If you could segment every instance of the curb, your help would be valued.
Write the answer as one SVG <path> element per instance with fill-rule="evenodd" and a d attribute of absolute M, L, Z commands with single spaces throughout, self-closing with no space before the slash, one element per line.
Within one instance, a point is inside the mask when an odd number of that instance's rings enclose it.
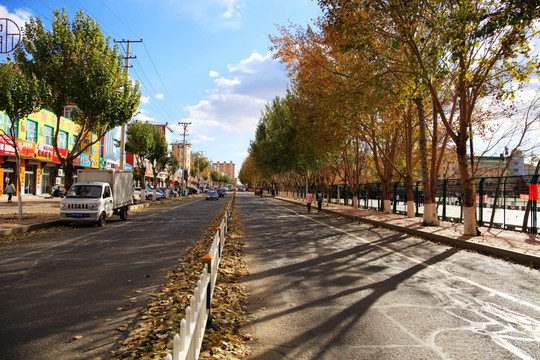
<path fill-rule="evenodd" d="M 448 245 L 463 249 L 477 251 L 477 252 L 487 254 L 506 260 L 510 259 L 521 264 L 529 266 L 540 267 L 540 257 L 535 255 L 527 254 L 516 251 L 463 240 L 426 232 L 415 229 L 407 228 L 370 219 L 360 217 L 322 208 L 322 212 L 342 217 L 350 220 L 363 222 L 374 226 L 417 237 L 422 238 L 429 241 L 442 243 Z M 276 198 L 279 200 L 302 206 L 302 204 L 296 201 L 282 198 Z"/>

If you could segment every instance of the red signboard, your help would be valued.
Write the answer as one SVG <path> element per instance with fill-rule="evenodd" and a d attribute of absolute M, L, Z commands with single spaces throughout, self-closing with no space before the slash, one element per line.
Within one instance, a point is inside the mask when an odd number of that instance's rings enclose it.
<path fill-rule="evenodd" d="M 60 163 L 60 161 L 56 154 L 56 152 L 53 146 L 39 143 L 36 146 L 36 158 L 40 160 L 58 163 Z M 61 156 L 65 158 L 67 154 L 67 150 L 59 148 L 59 151 Z"/>
<path fill-rule="evenodd" d="M 17 142 L 17 148 L 21 156 L 26 157 L 30 157 L 34 158 L 36 155 L 36 147 L 35 143 L 24 140 L 18 139 Z M 15 156 L 15 150 L 13 146 L 12 147 L 12 142 L 10 137 L 2 134 L 0 137 L 0 154 Z"/>
<path fill-rule="evenodd" d="M 533 184 L 529 185 L 529 200 L 536 201 L 538 200 L 539 196 L 539 190 L 540 186 L 535 184 L 536 185 L 531 185 Z"/>

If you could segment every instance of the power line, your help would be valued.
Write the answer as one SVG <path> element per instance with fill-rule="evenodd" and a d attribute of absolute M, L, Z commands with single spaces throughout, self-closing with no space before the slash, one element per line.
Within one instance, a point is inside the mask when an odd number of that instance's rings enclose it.
<path fill-rule="evenodd" d="M 140 36 L 128 25 L 114 12 L 110 9 L 104 1 L 100 0 L 99 0 L 102 5 L 114 16 L 127 28 L 134 34 L 138 37 L 141 38 L 141 36 Z"/>

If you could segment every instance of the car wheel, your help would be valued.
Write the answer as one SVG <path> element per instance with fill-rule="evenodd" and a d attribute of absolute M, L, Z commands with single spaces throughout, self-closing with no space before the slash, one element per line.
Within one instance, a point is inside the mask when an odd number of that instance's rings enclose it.
<path fill-rule="evenodd" d="M 122 208 L 122 210 L 120 212 L 120 218 L 123 222 L 124 221 L 127 219 L 128 213 L 127 208 Z"/>
<path fill-rule="evenodd" d="M 149 195 L 148 194 L 147 199 L 151 201 L 153 199 L 153 195 Z"/>
<path fill-rule="evenodd" d="M 99 225 L 97 226 L 103 227 L 105 225 L 106 221 L 106 215 L 103 211 L 100 216 L 97 223 Z"/>

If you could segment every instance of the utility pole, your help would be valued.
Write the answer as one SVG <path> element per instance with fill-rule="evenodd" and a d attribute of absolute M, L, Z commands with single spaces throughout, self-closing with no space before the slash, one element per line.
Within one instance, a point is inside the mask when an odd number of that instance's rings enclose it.
<path fill-rule="evenodd" d="M 197 163 L 197 178 L 198 190 L 197 188 L 198 194 L 200 191 L 200 160 L 201 156 L 203 156 L 204 151 L 200 151 L 198 152 Z"/>
<path fill-rule="evenodd" d="M 129 60 L 131 59 L 135 59 L 136 57 L 134 56 L 130 57 L 130 45 L 133 41 L 139 43 L 143 41 L 142 39 L 137 41 L 131 40 L 123 40 L 119 41 L 114 40 L 115 43 L 127 43 L 126 56 L 125 58 L 124 56 L 125 62 L 125 66 L 127 74 L 129 74 Z M 125 145 L 125 135 L 126 129 L 125 124 L 122 124 L 121 131 L 121 136 L 120 159 L 120 170 L 124 170 Z"/>
<path fill-rule="evenodd" d="M 185 181 L 187 188 L 187 180 L 185 174 L 187 170 L 186 161 L 186 137 L 187 127 L 192 123 L 190 122 L 179 122 L 178 124 L 183 126 L 183 142 L 182 149 L 183 147 L 182 156 L 182 167 L 183 171 L 182 178 L 182 184 Z"/>

